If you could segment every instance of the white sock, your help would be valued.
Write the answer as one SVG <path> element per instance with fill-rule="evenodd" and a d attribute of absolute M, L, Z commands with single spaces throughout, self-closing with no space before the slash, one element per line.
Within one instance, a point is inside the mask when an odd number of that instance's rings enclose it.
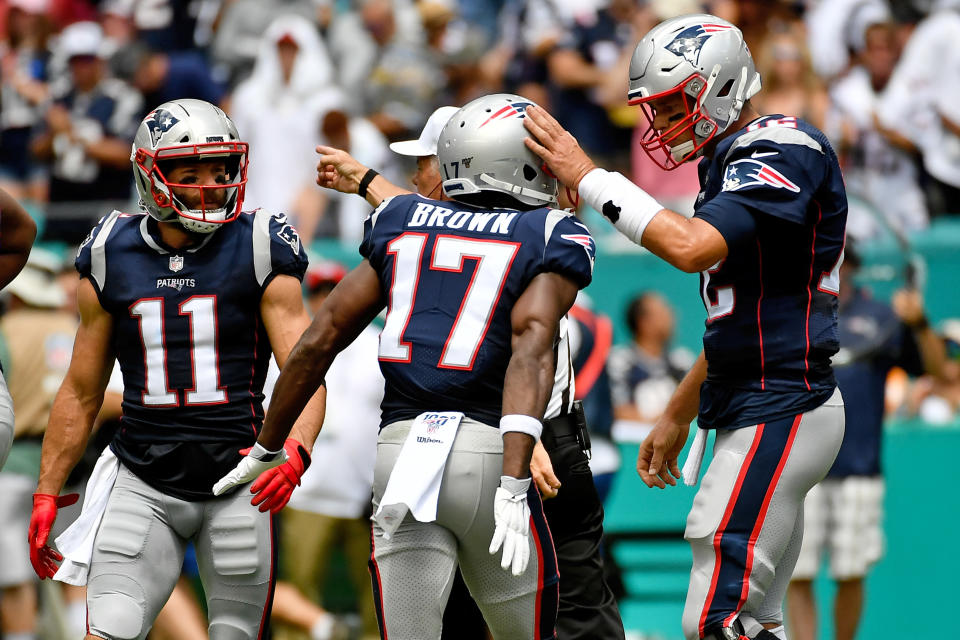
<path fill-rule="evenodd" d="M 785 629 L 783 625 L 773 628 L 767 630 L 774 635 L 780 640 L 787 640 Z"/>
<path fill-rule="evenodd" d="M 334 629 L 335 621 L 334 616 L 328 613 L 324 612 L 318 620 L 313 625 L 310 630 L 310 634 L 311 640 L 329 640 Z"/>

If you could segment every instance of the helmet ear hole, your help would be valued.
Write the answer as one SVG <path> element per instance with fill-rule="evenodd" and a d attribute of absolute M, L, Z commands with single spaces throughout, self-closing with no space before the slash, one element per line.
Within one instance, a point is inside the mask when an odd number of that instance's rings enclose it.
<path fill-rule="evenodd" d="M 536 169 L 528 164 L 523 165 L 523 171 L 525 179 L 529 181 L 533 180 L 537 177 L 538 173 Z"/>

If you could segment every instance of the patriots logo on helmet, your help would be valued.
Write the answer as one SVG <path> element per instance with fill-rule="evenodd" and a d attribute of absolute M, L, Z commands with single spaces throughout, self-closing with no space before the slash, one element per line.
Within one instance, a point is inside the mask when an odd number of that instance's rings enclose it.
<path fill-rule="evenodd" d="M 727 167 L 725 172 L 722 191 L 734 191 L 754 185 L 760 185 L 786 189 L 793 192 L 799 192 L 801 188 L 768 164 L 752 158 L 744 158 L 730 163 Z"/>
<path fill-rule="evenodd" d="M 532 106 L 532 102 L 513 102 L 503 107 L 495 112 L 477 128 L 481 128 L 492 121 L 502 120 L 514 117 L 524 118 L 527 107 Z"/>
<path fill-rule="evenodd" d="M 171 113 L 164 109 L 157 109 L 150 113 L 145 120 L 145 124 L 148 126 L 151 137 L 152 146 L 156 147 L 159 140 L 162 135 L 180 121 Z"/>
<path fill-rule="evenodd" d="M 676 34 L 671 42 L 667 44 L 665 48 L 676 55 L 684 57 L 690 64 L 694 65 L 698 64 L 700 52 L 705 41 L 713 34 L 731 30 L 731 25 L 713 24 L 701 24 L 688 27 Z"/>

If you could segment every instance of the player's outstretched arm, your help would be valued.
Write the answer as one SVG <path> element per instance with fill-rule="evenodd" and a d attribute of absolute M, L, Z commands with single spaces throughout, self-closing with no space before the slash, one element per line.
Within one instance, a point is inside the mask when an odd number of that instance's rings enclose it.
<path fill-rule="evenodd" d="M 40 473 L 28 535 L 31 559 L 34 569 L 41 578 L 53 577 L 61 556 L 46 544 L 59 507 L 66 506 L 76 501 L 76 495 L 58 497 L 69 473 L 82 456 L 102 401 L 115 356 L 112 346 L 113 318 L 101 307 L 90 280 L 82 279 L 78 289 L 78 304 L 82 321 L 76 335 L 70 367 L 53 403 L 43 443 Z"/>
<path fill-rule="evenodd" d="M 308 402 L 284 444 L 287 459 L 282 465 L 263 471 L 251 485 L 250 491 L 253 495 L 251 502 L 262 511 L 278 512 L 287 504 L 295 487 L 300 485 L 302 476 L 311 463 L 310 452 L 323 423 L 327 390 L 322 385 Z M 304 307 L 299 279 L 288 275 L 278 275 L 267 287 L 261 299 L 260 311 L 278 367 L 283 367 L 295 343 L 310 324 L 310 319 Z"/>
<path fill-rule="evenodd" d="M 8 193 L 0 189 L 0 289 L 9 284 L 25 265 L 37 233 L 36 225 L 24 208 Z"/>
<path fill-rule="evenodd" d="M 316 152 L 321 155 L 317 165 L 317 176 L 316 181 L 319 186 L 349 194 L 359 194 L 360 186 L 370 169 L 356 160 L 346 151 L 332 147 L 321 145 L 316 147 Z M 412 192 L 393 184 L 377 173 L 367 184 L 363 196 L 371 206 L 376 207 L 387 198 Z"/>
<path fill-rule="evenodd" d="M 678 386 L 666 408 L 654 427 L 641 444 L 637 461 L 637 471 L 644 483 L 649 487 L 665 488 L 666 484 L 674 485 L 681 475 L 678 463 L 679 455 L 686 442 L 691 421 L 697 416 L 699 401 L 699 389 L 706 377 L 707 369 L 707 362 L 702 352 L 693 366 Z"/>
<path fill-rule="evenodd" d="M 353 341 L 386 304 L 376 272 L 366 259 L 344 277 L 323 303 L 309 326 L 293 348 L 278 377 L 260 435 L 252 451 L 243 458 L 237 466 L 214 485 L 213 495 L 221 495 L 233 487 L 253 480 L 269 468 L 282 465 L 288 457 L 282 451 L 287 436 L 309 400 L 317 392 L 335 356 Z"/>
<path fill-rule="evenodd" d="M 585 202 L 608 218 L 621 233 L 682 271 L 693 273 L 708 269 L 727 255 L 727 247 L 722 235 L 711 224 L 696 218 L 689 219 L 664 207 L 642 189 L 620 174 L 597 168 L 570 133 L 542 108 L 528 107 L 524 124 L 533 137 L 525 140 L 526 145 L 541 157 L 560 181 L 568 187 L 577 190 Z"/>
<path fill-rule="evenodd" d="M 554 381 L 553 345 L 557 335 L 560 320 L 572 305 L 579 288 L 573 281 L 557 273 L 545 272 L 535 277 L 513 307 L 511 314 L 512 332 L 512 353 L 505 375 L 500 427 L 504 446 L 502 474 L 494 499 L 494 532 L 489 548 L 490 554 L 497 554 L 502 547 L 501 566 L 517 576 L 524 574 L 529 558 L 529 534 L 530 512 L 527 497 L 531 485 L 530 466 L 532 451 L 542 429 L 541 421 Z"/>

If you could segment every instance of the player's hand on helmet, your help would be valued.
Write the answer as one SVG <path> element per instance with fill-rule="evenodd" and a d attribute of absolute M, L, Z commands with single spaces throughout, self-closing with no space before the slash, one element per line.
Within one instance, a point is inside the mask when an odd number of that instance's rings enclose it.
<path fill-rule="evenodd" d="M 531 135 L 525 139 L 526 146 L 543 159 L 550 171 L 561 183 L 574 190 L 578 187 L 580 180 L 596 166 L 579 145 L 576 139 L 559 124 L 551 115 L 541 108 L 532 106 L 527 108 L 523 124 Z"/>
<path fill-rule="evenodd" d="M 360 163 L 347 152 L 343 150 L 328 146 L 321 145 L 316 147 L 316 151 L 320 156 L 317 166 L 317 175 L 316 182 L 319 186 L 349 194 L 357 194 L 359 185 L 368 168 Z"/>
<path fill-rule="evenodd" d="M 549 456 L 547 452 L 540 441 L 537 441 L 532 453 L 530 467 L 531 475 L 539 490 L 544 500 L 556 497 L 558 493 L 561 483 L 556 475 Z"/>
<path fill-rule="evenodd" d="M 79 498 L 79 494 L 70 494 L 62 496 L 57 496 L 49 494 L 35 493 L 33 497 L 33 508 L 29 526 L 28 537 L 30 560 L 33 567 L 40 579 L 52 578 L 58 570 L 58 563 L 63 559 L 61 554 L 47 544 L 48 538 L 59 508 L 69 506 L 77 502 Z"/>
<path fill-rule="evenodd" d="M 527 501 L 527 493 L 532 482 L 531 478 L 519 479 L 508 476 L 501 476 L 500 486 L 496 490 L 494 501 L 494 511 L 495 529 L 489 549 L 489 554 L 495 554 L 502 548 L 501 567 L 510 570 L 514 576 L 523 575 L 530 556 L 529 540 L 530 510 Z"/>
<path fill-rule="evenodd" d="M 301 443 L 291 437 L 285 441 L 284 449 L 288 458 L 286 462 L 281 465 L 263 472 L 253 483 L 250 488 L 250 492 L 254 495 L 251 502 L 254 506 L 258 506 L 261 512 L 271 511 L 276 514 L 287 504 L 295 487 L 300 485 L 302 476 L 310 464 L 311 460 L 309 453 Z M 244 449 L 241 453 L 247 454 L 251 449 Z"/>
<path fill-rule="evenodd" d="M 237 486 L 251 482 L 260 476 L 263 472 L 283 464 L 287 461 L 287 452 L 283 449 L 273 452 L 266 450 L 257 442 L 240 461 L 237 466 L 223 477 L 212 487 L 213 495 L 218 496 Z"/>
<path fill-rule="evenodd" d="M 679 456 L 685 444 L 689 430 L 689 423 L 678 422 L 664 415 L 657 422 L 653 429 L 642 442 L 638 453 L 637 470 L 643 482 L 649 487 L 665 488 L 667 484 L 676 486 L 676 479 L 682 478 L 678 463 Z"/>

